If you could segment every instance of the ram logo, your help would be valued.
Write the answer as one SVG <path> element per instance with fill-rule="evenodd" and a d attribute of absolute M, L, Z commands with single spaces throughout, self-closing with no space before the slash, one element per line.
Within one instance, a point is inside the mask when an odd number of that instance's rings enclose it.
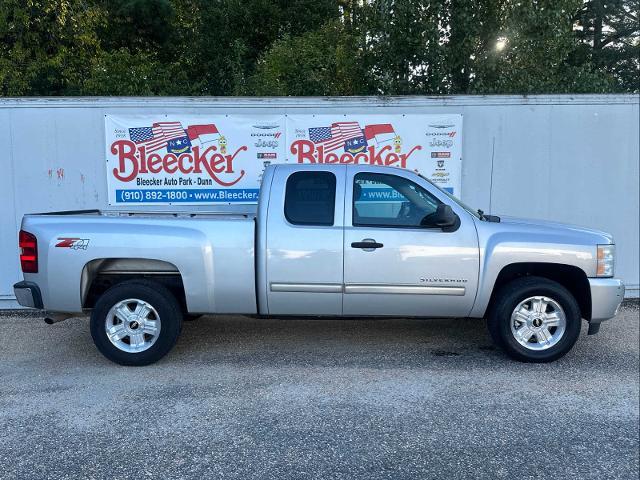
<path fill-rule="evenodd" d="M 59 241 L 54 247 L 63 248 L 69 248 L 75 250 L 86 250 L 89 243 L 89 239 L 73 238 L 62 237 L 57 239 Z"/>

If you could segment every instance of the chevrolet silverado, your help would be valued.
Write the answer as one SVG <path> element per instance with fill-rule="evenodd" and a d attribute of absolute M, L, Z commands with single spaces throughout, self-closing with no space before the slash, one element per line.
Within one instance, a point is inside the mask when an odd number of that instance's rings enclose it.
<path fill-rule="evenodd" d="M 25 215 L 19 236 L 20 258 L 24 280 L 14 285 L 15 296 L 22 305 L 46 310 L 48 324 L 85 312 L 90 312 L 90 330 L 96 346 L 109 360 L 126 365 L 147 365 L 165 356 L 178 340 L 183 319 L 203 314 L 235 314 L 264 316 L 389 317 L 459 317 L 486 318 L 493 341 L 515 360 L 534 362 L 553 361 L 568 352 L 579 338 L 582 318 L 589 322 L 588 334 L 596 333 L 602 321 L 614 317 L 624 296 L 624 285 L 614 277 L 615 246 L 611 235 L 599 231 L 548 222 L 493 216 L 472 209 L 414 172 L 393 167 L 330 164 L 310 165 L 279 164 L 266 167 L 257 205 L 235 213 L 98 211 L 65 212 Z"/>

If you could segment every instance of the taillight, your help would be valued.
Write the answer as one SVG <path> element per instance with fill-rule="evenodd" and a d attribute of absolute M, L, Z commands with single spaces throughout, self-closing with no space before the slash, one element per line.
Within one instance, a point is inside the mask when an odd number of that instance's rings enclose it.
<path fill-rule="evenodd" d="M 19 240 L 21 269 L 25 273 L 38 273 L 38 264 L 37 241 L 36 237 L 32 234 L 23 230 L 19 231 Z"/>

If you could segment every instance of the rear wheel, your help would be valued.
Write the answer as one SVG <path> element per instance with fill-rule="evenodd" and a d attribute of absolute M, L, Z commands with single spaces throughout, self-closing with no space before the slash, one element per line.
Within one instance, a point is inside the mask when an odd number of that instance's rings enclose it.
<path fill-rule="evenodd" d="M 174 296 L 163 286 L 154 282 L 145 280 L 132 280 L 115 285 L 105 292 L 97 301 L 91 316 L 91 333 L 96 347 L 108 359 L 122 365 L 141 366 L 155 362 L 168 353 L 175 344 L 181 329 L 182 315 L 180 307 Z"/>
<path fill-rule="evenodd" d="M 512 358 L 527 362 L 549 362 L 557 359 L 569 352 L 579 337 L 581 325 L 581 314 L 576 300 L 566 288 L 556 282 L 540 277 L 531 276 L 517 279 L 504 286 L 497 294 L 494 304 L 488 315 L 488 327 L 494 342 L 505 350 Z"/>

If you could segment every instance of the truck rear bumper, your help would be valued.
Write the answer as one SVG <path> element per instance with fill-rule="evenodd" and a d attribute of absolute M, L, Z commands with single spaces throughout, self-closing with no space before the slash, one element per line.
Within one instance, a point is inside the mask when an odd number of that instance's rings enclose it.
<path fill-rule="evenodd" d="M 591 317 L 591 323 L 597 323 L 614 317 L 618 312 L 618 310 L 624 298 L 625 286 L 621 280 L 612 278 L 589 278 L 592 308 Z"/>
<path fill-rule="evenodd" d="M 26 307 L 42 309 L 43 305 L 41 293 L 39 287 L 33 282 L 22 281 L 13 285 L 14 293 L 19 304 Z"/>

